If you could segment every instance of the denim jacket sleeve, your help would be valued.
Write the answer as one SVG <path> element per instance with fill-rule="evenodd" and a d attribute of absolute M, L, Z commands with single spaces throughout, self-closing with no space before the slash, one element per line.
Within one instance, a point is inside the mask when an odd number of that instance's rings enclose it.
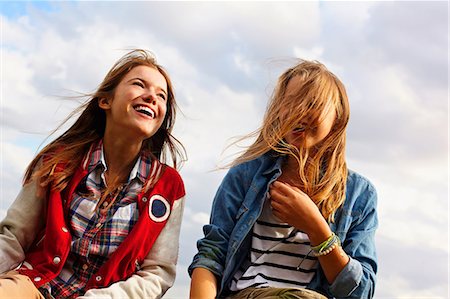
<path fill-rule="evenodd" d="M 249 182 L 245 175 L 245 165 L 239 165 L 229 170 L 218 189 L 213 202 L 210 221 L 210 224 L 203 226 L 204 237 L 197 242 L 198 253 L 194 256 L 193 261 L 188 269 L 189 275 L 192 275 L 192 271 L 197 267 L 205 268 L 214 273 L 219 281 L 221 281 L 228 250 L 230 238 L 236 223 L 241 206 L 248 188 Z"/>
<path fill-rule="evenodd" d="M 364 178 L 354 173 L 348 177 L 352 181 L 348 186 L 346 202 L 336 215 L 340 219 L 336 219 L 335 230 L 336 234 L 341 238 L 343 248 L 350 258 L 349 262 L 339 274 L 333 283 L 329 285 L 321 272 L 323 285 L 322 288 L 326 290 L 329 296 L 340 298 L 373 298 L 376 282 L 377 262 L 374 237 L 378 222 L 376 209 L 377 201 L 376 189 Z"/>

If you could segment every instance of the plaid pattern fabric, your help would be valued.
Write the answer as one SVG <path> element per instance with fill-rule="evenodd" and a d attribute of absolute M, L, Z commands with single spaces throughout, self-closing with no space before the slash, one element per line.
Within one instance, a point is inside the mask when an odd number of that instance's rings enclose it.
<path fill-rule="evenodd" d="M 101 140 L 91 153 L 89 160 L 88 175 L 80 183 L 73 195 L 68 216 L 72 235 L 72 242 L 70 252 L 66 262 L 61 272 L 56 278 L 40 288 L 46 298 L 76 298 L 84 293 L 84 288 L 90 278 L 104 263 L 108 258 L 118 247 L 127 236 L 137 221 L 139 214 L 136 199 L 143 186 L 146 177 L 150 174 L 151 166 L 151 157 L 143 151 L 130 174 L 128 181 L 123 188 L 119 188 L 115 202 L 109 209 L 104 209 L 110 202 L 112 198 L 106 200 L 102 207 L 97 208 L 97 203 L 106 185 L 104 175 L 107 168 L 103 153 L 103 145 Z"/>

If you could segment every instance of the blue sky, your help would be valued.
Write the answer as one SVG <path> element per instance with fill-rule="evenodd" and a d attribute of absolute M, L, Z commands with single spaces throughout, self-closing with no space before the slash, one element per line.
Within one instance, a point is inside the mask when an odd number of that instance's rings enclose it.
<path fill-rule="evenodd" d="M 65 97 L 93 91 L 111 66 L 128 48 L 139 47 L 151 50 L 171 74 L 180 108 L 175 133 L 187 148 L 189 159 L 181 171 L 187 189 L 187 203 L 183 221 L 177 281 L 165 298 L 187 298 L 189 281 L 186 270 L 195 252 L 195 240 L 201 237 L 201 226 L 207 222 L 214 192 L 226 171 L 212 171 L 238 149 L 233 147 L 223 152 L 231 138 L 244 135 L 258 128 L 277 76 L 297 58 L 316 59 L 326 64 L 346 85 L 351 107 L 351 118 L 348 131 L 347 156 L 349 167 L 369 178 L 378 189 L 380 226 L 377 235 L 379 270 L 376 298 L 448 298 L 448 2 L 438 2 L 376 2 L 184 2 L 1 2 L 1 82 L 0 217 L 4 214 L 18 192 L 24 169 L 48 134 L 80 103 Z"/>

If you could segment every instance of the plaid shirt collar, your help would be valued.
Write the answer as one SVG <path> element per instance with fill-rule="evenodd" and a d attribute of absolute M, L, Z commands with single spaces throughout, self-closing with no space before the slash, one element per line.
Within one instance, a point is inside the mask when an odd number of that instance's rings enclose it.
<path fill-rule="evenodd" d="M 141 150 L 140 155 L 130 173 L 128 180 L 130 183 L 134 178 L 138 179 L 141 183 L 145 183 L 146 179 L 148 176 L 148 167 L 144 167 L 147 165 L 151 165 L 152 158 L 148 151 Z M 102 139 L 95 145 L 94 145 L 89 155 L 88 170 L 89 173 L 98 168 L 100 168 L 103 174 L 106 172 L 107 168 L 104 152 L 103 143 Z"/>

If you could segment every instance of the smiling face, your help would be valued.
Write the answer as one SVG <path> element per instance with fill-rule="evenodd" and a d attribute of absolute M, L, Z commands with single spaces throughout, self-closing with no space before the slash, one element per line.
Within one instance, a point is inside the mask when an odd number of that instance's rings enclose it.
<path fill-rule="evenodd" d="M 168 94 L 167 87 L 167 83 L 163 75 L 156 69 L 152 67 L 144 65 L 140 65 L 133 68 L 124 76 L 116 88 L 112 99 L 103 98 L 99 100 L 99 107 L 106 111 L 106 125 L 105 134 L 113 134 L 113 136 L 119 136 L 135 138 L 140 142 L 154 135 L 161 126 L 166 116 Z"/>

